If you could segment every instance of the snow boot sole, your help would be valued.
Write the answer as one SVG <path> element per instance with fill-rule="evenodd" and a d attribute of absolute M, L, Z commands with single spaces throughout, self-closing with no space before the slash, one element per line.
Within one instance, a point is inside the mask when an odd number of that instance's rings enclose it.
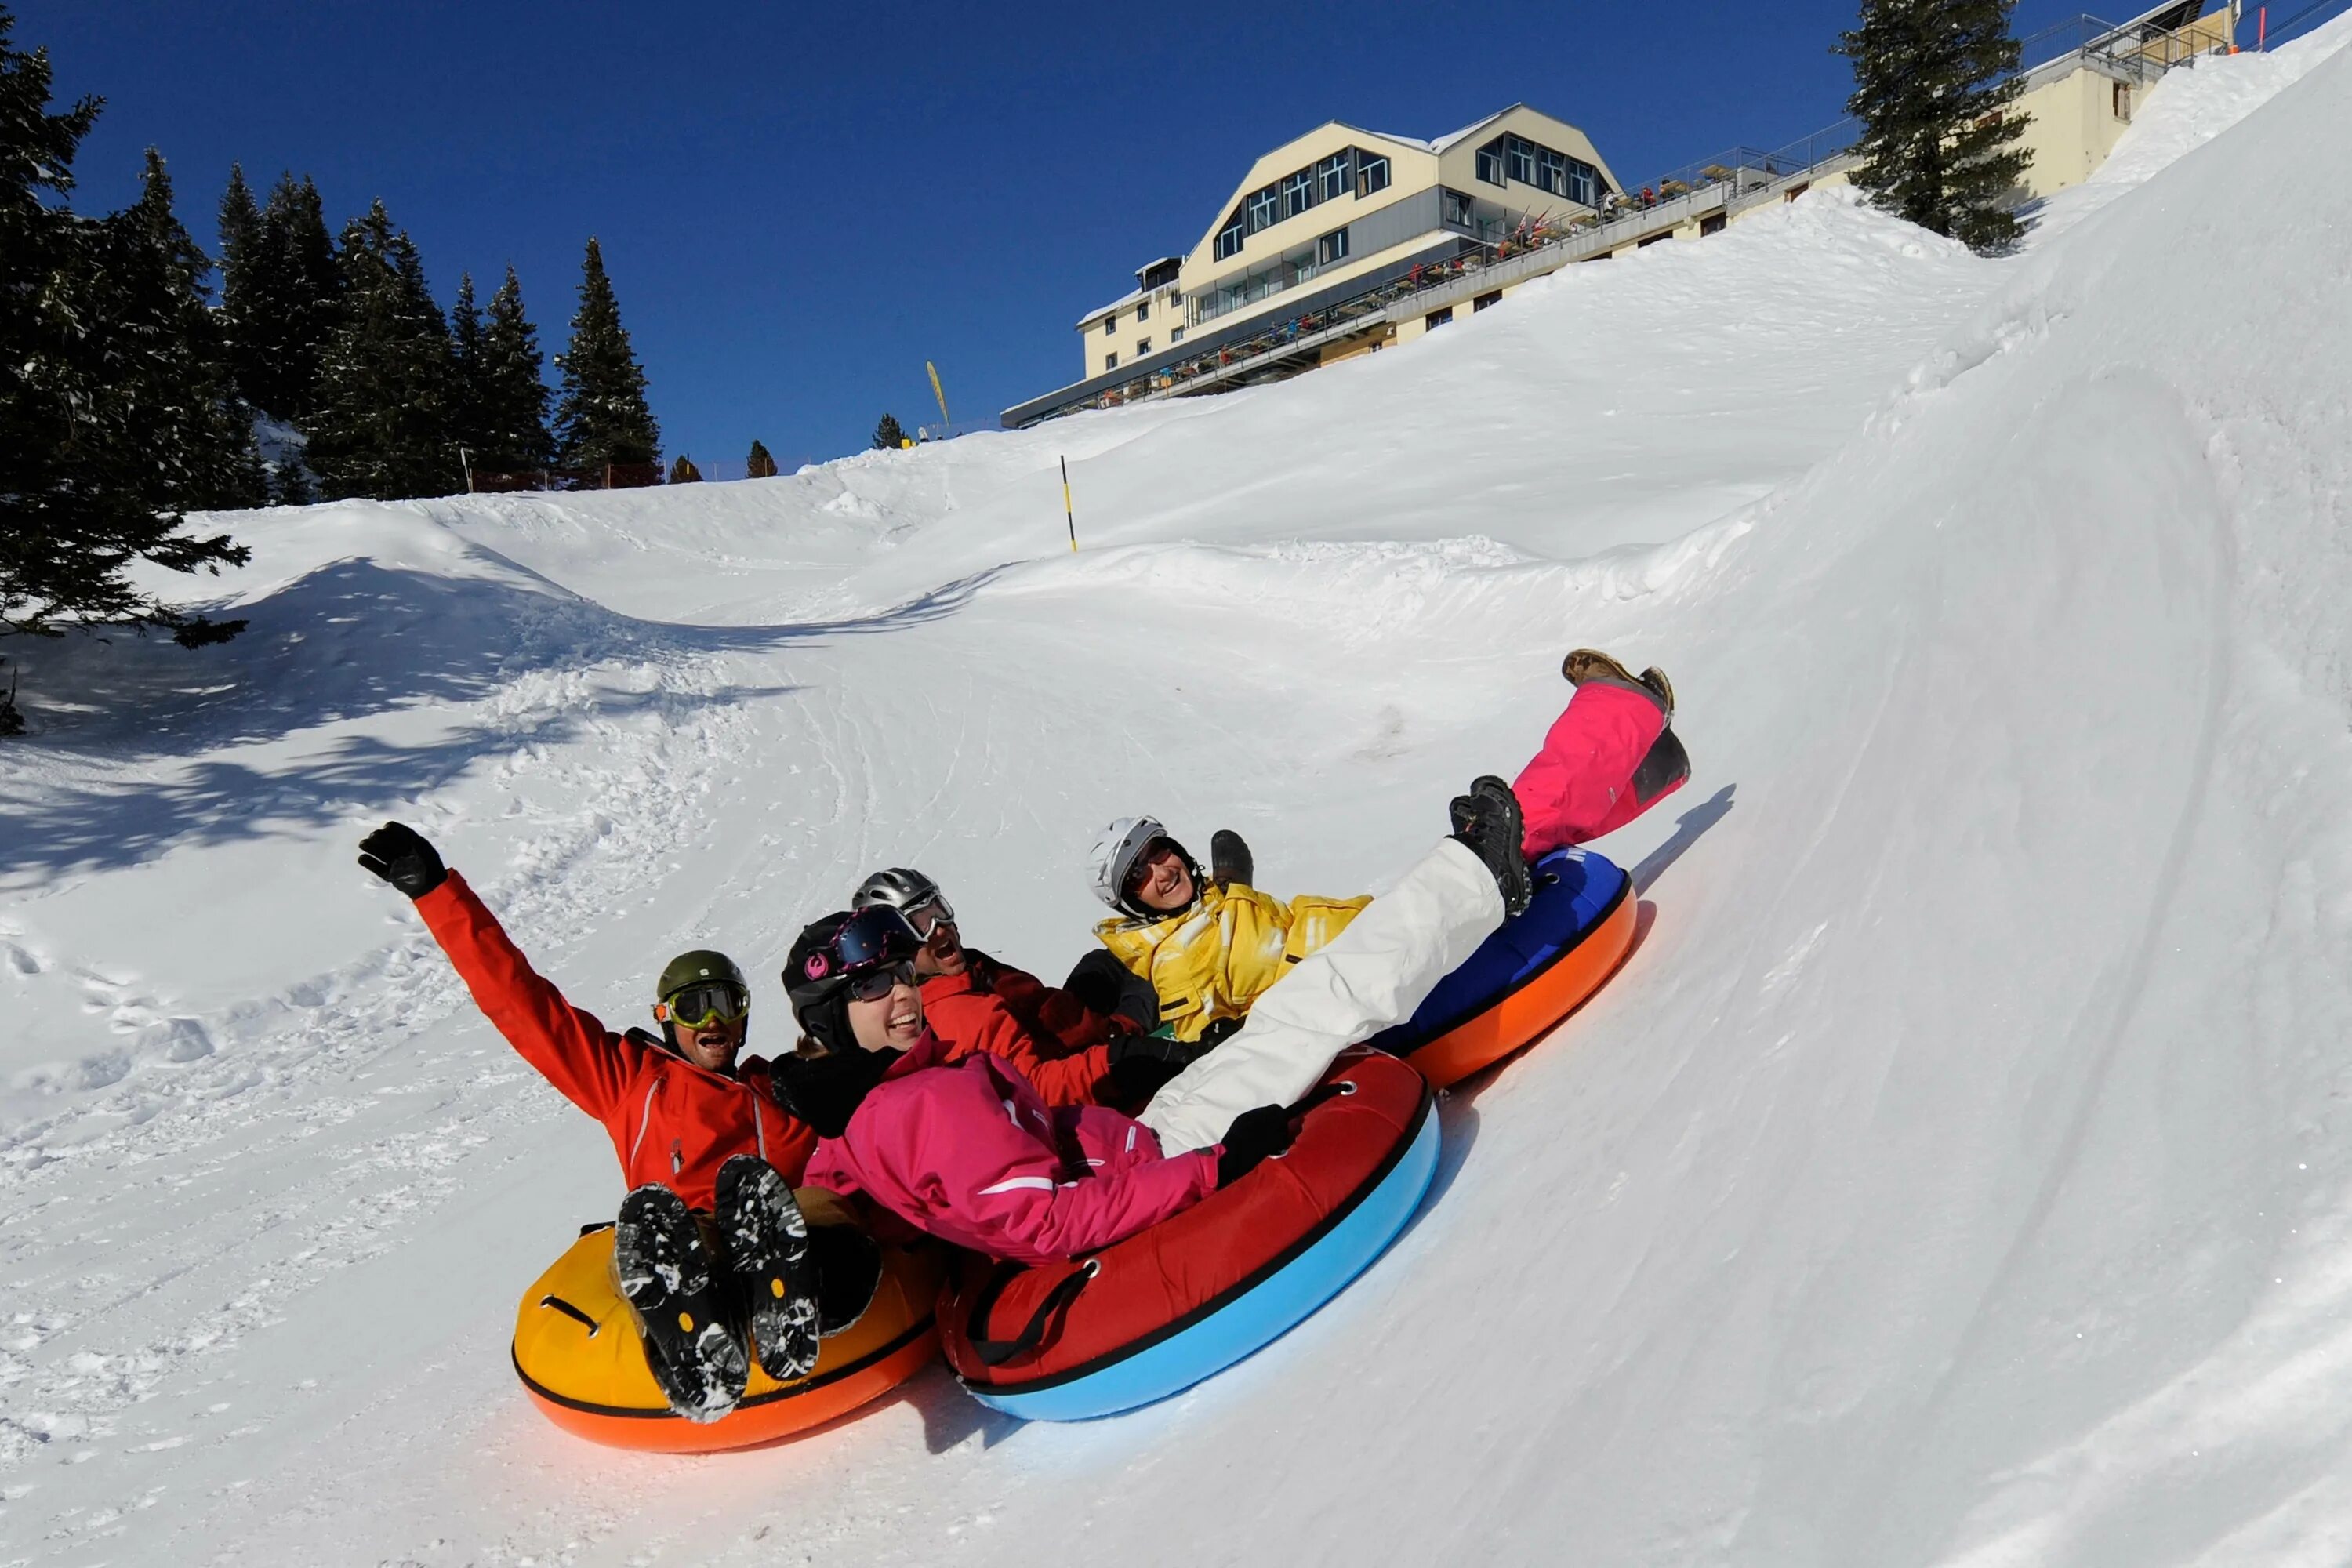
<path fill-rule="evenodd" d="M 1453 800 L 1449 815 L 1455 824 L 1454 837 L 1479 858 L 1495 878 L 1508 917 L 1523 913 L 1532 898 L 1532 879 L 1523 853 L 1524 826 L 1521 808 L 1508 784 L 1495 775 L 1483 775 L 1473 783 L 1469 794 Z"/>
<path fill-rule="evenodd" d="M 748 1381 L 749 1363 L 741 1342 L 729 1321 L 698 1227 L 680 1198 L 667 1187 L 647 1184 L 630 1193 L 620 1206 L 614 1239 L 614 1266 L 617 1284 L 635 1317 L 650 1370 L 675 1413 L 698 1424 L 718 1420 L 735 1409 Z"/>
<path fill-rule="evenodd" d="M 764 1372 L 779 1383 L 807 1376 L 818 1362 L 819 1318 L 815 1270 L 810 1257 L 809 1229 L 790 1184 L 769 1164 L 753 1155 L 735 1155 L 723 1164 L 715 1185 L 715 1219 L 726 1255 L 726 1268 L 738 1288 L 748 1337 Z"/>
<path fill-rule="evenodd" d="M 1597 678 L 1612 679 L 1630 687 L 1639 686 L 1641 682 L 1635 675 L 1613 657 L 1601 650 L 1591 648 L 1579 648 L 1570 651 L 1563 659 L 1561 668 L 1562 677 L 1572 685 L 1580 685 Z"/>

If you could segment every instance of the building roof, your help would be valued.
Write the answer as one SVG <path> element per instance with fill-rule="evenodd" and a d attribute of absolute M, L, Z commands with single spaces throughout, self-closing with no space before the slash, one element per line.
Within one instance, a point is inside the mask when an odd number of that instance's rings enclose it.
<path fill-rule="evenodd" d="M 1146 297 L 1152 290 L 1140 286 L 1118 299 L 1082 316 L 1076 325 L 1080 331 L 1112 312 L 1127 308 Z M 1156 258 L 1134 270 L 1139 279 L 1155 268 L 1171 263 L 1181 263 L 1184 258 L 1181 254 Z"/>
<path fill-rule="evenodd" d="M 1082 316 L 1076 324 L 1081 331 L 1105 317 L 1126 308 L 1145 298 L 1150 291 L 1138 287 L 1118 299 Z"/>

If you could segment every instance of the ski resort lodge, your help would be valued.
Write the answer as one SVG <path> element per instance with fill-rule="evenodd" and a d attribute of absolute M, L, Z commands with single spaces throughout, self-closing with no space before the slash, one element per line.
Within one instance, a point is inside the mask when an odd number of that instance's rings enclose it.
<path fill-rule="evenodd" d="M 1251 166 L 1188 253 L 1158 257 L 1136 270 L 1134 289 L 1079 318 L 1080 379 L 1003 413 L 1002 426 L 1013 429 L 1082 409 L 1224 390 L 1286 376 L 1406 342 L 1496 303 L 1518 284 L 1573 262 L 1600 261 L 1669 239 L 1698 239 L 1817 185 L 1845 182 L 1853 164 L 1851 121 L 1769 153 L 1742 146 L 1628 189 L 1579 127 L 1519 103 L 1433 141 L 1370 132 L 1333 120 L 1265 153 Z M 2241 1 L 2171 0 L 2116 26 L 2084 16 L 2028 39 L 2021 140 L 2033 160 L 2016 200 L 2035 200 L 2089 178 L 2129 126 L 2135 106 L 2166 72 L 2233 47 Z"/>

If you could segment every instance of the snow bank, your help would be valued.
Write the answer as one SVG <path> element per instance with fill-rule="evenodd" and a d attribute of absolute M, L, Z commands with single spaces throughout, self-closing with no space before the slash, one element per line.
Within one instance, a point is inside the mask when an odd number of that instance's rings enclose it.
<path fill-rule="evenodd" d="M 2347 629 L 2352 195 L 2302 173 L 2352 130 L 2352 63 L 2240 58 L 2199 67 L 2200 92 L 2274 97 L 2018 260 L 1984 263 L 1824 192 L 1709 241 L 1569 272 L 1405 349 L 1233 398 L 1129 409 L 751 482 L 615 496 L 478 499 L 241 518 L 257 560 L 234 591 L 257 634 L 201 658 L 134 647 L 37 650 L 38 743 L 0 753 L 0 1002 L 17 1021 L 0 1056 L 0 1523 L 24 1561 L 1024 1562 L 1073 1546 L 1108 1561 L 2114 1563 L 2341 1562 L 2352 1539 L 2347 1064 L 2352 1025 L 2352 632 Z M 1413 1230 L 1335 1306 L 1244 1366 L 1163 1407 L 1076 1429 L 1002 1423 L 932 1373 L 859 1422 L 783 1448 L 689 1464 L 585 1449 L 523 1408 L 503 1355 L 515 1293 L 567 1235 L 618 1199 L 605 1142 L 487 1031 L 409 914 L 348 864 L 362 827 L 394 813 L 433 833 L 577 1001 L 625 1022 L 670 951 L 717 942 L 755 973 L 754 1047 L 786 1037 L 775 955 L 874 864 L 917 863 L 947 883 L 977 944 L 1052 973 L 1084 948 L 1084 843 L 1115 812 L 1154 809 L 1192 837 L 1239 826 L 1277 890 L 1357 891 L 1406 861 L 1466 776 L 1522 757 L 1559 700 L 1559 651 L 1589 640 L 1673 671 L 1698 772 L 1685 794 L 1612 843 L 1653 907 L 1628 969 L 1558 1037 L 1445 1105 L 1446 1166 Z M 1068 453 L 1086 551 L 1062 543 L 1056 458 Z"/>

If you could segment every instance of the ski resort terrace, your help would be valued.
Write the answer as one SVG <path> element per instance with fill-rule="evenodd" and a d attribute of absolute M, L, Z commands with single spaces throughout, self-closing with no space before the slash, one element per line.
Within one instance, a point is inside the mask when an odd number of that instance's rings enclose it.
<path fill-rule="evenodd" d="M 1443 231 L 1433 244 L 1381 269 L 1319 291 L 1310 289 L 1311 274 L 1266 280 L 1266 294 L 1297 289 L 1295 310 L 1273 319 L 1258 312 L 1219 331 L 1213 316 L 1196 318 L 1192 336 L 1155 354 L 1004 410 L 1002 427 L 1017 430 L 1073 412 L 1219 392 L 1279 379 L 1410 339 L 1450 321 L 1457 306 L 1484 310 L 1512 287 L 1576 262 L 1600 260 L 1667 239 L 1705 237 L 1759 207 L 1795 198 L 1815 184 L 1845 179 L 1854 164 L 1855 121 L 1845 120 L 1769 153 L 1742 146 L 1684 165 L 1633 193 L 1612 193 L 1598 215 L 1554 224 L 1543 220 L 1507 231 L 1441 213 L 1432 226 Z M 2028 138 L 2047 177 L 2021 194 L 2038 197 L 2087 175 L 2127 122 L 2132 95 L 2175 69 L 2231 48 L 2240 8 L 2233 4 L 2207 17 L 2200 5 L 2177 1 L 2117 25 L 2084 14 L 2021 41 L 2024 92 L 2052 98 L 2071 84 L 2112 82 L 2122 89 L 2105 100 L 2106 134 L 2082 133 L 2074 113 L 2043 110 Z"/>

